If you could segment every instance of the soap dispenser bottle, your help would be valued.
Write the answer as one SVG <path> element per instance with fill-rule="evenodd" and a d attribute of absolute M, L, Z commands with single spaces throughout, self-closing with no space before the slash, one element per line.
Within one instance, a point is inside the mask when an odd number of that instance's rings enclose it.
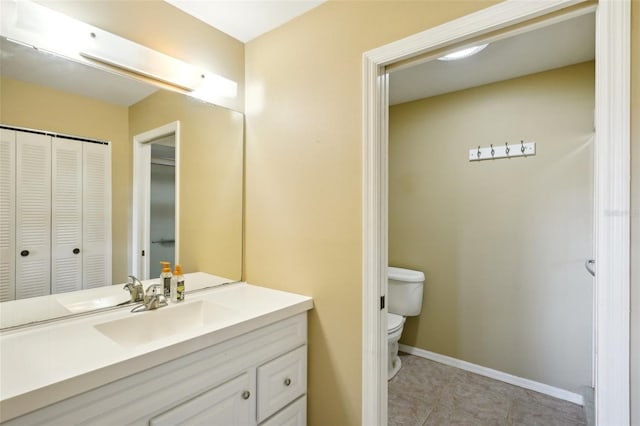
<path fill-rule="evenodd" d="M 159 262 L 163 265 L 162 272 L 160 278 L 163 288 L 163 292 L 164 296 L 168 299 L 170 298 L 172 275 L 170 267 L 170 262 L 164 261 Z"/>
<path fill-rule="evenodd" d="M 178 264 L 176 264 L 175 267 L 173 279 L 172 284 L 173 285 L 172 289 L 171 298 L 172 302 L 179 302 L 184 301 L 185 289 L 185 283 L 183 274 L 181 266 Z"/>

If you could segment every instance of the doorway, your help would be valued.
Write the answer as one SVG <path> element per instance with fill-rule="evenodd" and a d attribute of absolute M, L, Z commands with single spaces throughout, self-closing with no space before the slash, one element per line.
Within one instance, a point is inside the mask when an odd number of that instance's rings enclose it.
<path fill-rule="evenodd" d="M 149 248 L 150 270 L 150 278 L 159 277 L 161 272 L 161 261 L 169 261 L 173 263 L 175 256 L 175 212 L 176 208 L 175 195 L 175 133 L 150 142 L 151 146 L 150 175 L 150 243 Z"/>
<path fill-rule="evenodd" d="M 180 173 L 179 150 L 180 141 L 179 122 L 174 122 L 135 136 L 134 141 L 134 158 L 133 213 L 132 232 L 133 238 L 132 273 L 140 279 L 149 279 L 159 277 L 161 270 L 160 261 L 168 261 L 173 265 L 179 263 L 179 177 Z"/>
<path fill-rule="evenodd" d="M 389 73 L 389 265 L 421 271 L 426 275 L 421 313 L 406 317 L 400 342 L 400 351 L 571 402 L 572 409 L 584 404 L 581 393 L 591 393 L 593 348 L 593 279 L 583 265 L 593 254 L 593 136 L 595 33 L 595 14 L 591 13 L 487 44 L 459 59 L 441 58 Z M 494 408 L 491 414 L 497 418 L 544 410 L 536 401 L 513 400 L 509 391 L 503 396 L 514 403 Z M 403 416 L 398 404 L 391 404 L 404 394 L 409 373 L 400 371 L 399 377 L 389 382 L 390 422 Z M 475 413 L 479 401 L 466 400 L 465 411 Z M 390 313 L 397 314 L 397 301 L 390 293 L 388 303 Z M 428 414 L 430 420 L 451 408 L 442 406 Z M 437 401 L 419 397 L 429 407 L 437 406 Z"/>
<path fill-rule="evenodd" d="M 629 43 L 629 19 L 630 9 L 628 1 L 591 3 L 578 1 L 569 3 L 558 0 L 541 4 L 537 2 L 505 2 L 366 53 L 364 57 L 363 87 L 364 107 L 363 222 L 363 424 L 387 424 L 386 356 L 386 312 L 383 301 L 386 294 L 388 219 L 387 205 L 388 155 L 388 78 L 386 68 L 419 57 L 427 60 L 458 49 L 474 40 L 495 37 L 498 29 L 500 36 L 546 25 L 596 10 L 596 130 L 594 146 L 595 166 L 595 256 L 598 263 L 595 285 L 596 315 L 596 421 L 600 424 L 628 424 L 629 420 L 629 193 Z"/>

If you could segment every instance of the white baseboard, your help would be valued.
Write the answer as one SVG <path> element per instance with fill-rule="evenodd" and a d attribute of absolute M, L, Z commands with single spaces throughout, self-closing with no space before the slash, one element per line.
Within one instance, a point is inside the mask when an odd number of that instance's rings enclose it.
<path fill-rule="evenodd" d="M 580 405 L 584 405 L 583 396 L 579 394 L 524 378 L 519 377 L 506 373 L 447 356 L 438 354 L 432 352 L 402 344 L 399 344 L 399 350 L 403 352 L 464 370 L 510 384 L 541 393 L 560 399 Z"/>

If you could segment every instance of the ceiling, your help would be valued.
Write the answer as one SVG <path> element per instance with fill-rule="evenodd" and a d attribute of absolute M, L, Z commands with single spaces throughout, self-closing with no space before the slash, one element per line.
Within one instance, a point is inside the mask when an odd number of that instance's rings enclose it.
<path fill-rule="evenodd" d="M 249 41 L 284 24 L 294 18 L 324 3 L 326 0 L 219 0 L 164 0 L 190 15 L 231 36 L 244 43 Z"/>
<path fill-rule="evenodd" d="M 415 66 L 390 73 L 390 105 L 397 104 L 522 76 L 592 60 L 595 58 L 595 15 L 592 13 L 522 34 L 497 41 L 490 44 L 478 54 L 458 61 L 443 61 L 433 60 Z"/>

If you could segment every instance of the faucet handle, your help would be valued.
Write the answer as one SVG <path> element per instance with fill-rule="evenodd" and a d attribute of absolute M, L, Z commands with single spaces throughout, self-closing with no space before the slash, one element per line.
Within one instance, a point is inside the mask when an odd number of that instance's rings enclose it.
<path fill-rule="evenodd" d="M 158 309 L 160 307 L 167 306 L 168 304 L 167 298 L 162 294 L 159 294 L 157 298 L 158 302 L 157 305 Z"/>
<path fill-rule="evenodd" d="M 146 295 L 156 295 L 160 293 L 157 293 L 157 289 L 161 289 L 162 287 L 162 285 L 157 283 L 155 283 L 148 286 L 145 292 Z M 151 291 L 151 294 L 148 293 Z"/>

